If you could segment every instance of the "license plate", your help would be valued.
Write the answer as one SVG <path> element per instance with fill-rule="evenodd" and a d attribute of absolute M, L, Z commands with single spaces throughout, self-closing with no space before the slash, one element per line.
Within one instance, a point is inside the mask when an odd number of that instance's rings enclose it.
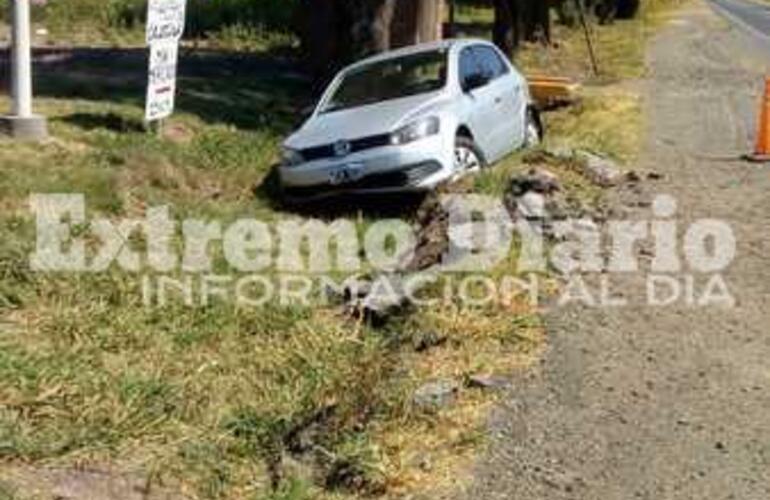
<path fill-rule="evenodd" d="M 363 174 L 363 165 L 359 164 L 349 164 L 334 168 L 329 173 L 329 181 L 331 185 L 341 185 L 354 182 L 362 178 Z"/>

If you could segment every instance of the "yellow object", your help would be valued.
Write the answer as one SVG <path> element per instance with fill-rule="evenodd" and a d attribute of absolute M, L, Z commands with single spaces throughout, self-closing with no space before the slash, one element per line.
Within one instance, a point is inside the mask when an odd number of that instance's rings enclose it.
<path fill-rule="evenodd" d="M 572 102 L 576 100 L 578 96 L 578 92 L 580 88 L 580 84 L 571 79 L 563 77 L 533 76 L 528 78 L 531 95 L 540 107 L 545 107 Z"/>

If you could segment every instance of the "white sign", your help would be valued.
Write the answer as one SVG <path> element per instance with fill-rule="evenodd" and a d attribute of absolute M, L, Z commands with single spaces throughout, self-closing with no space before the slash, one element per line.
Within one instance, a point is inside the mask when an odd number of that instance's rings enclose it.
<path fill-rule="evenodd" d="M 178 58 L 178 43 L 174 40 L 162 42 L 154 42 L 150 48 L 150 62 L 146 102 L 145 119 L 151 121 L 165 118 L 172 114 L 174 108 L 176 89 L 176 81 Z"/>
<path fill-rule="evenodd" d="M 146 31 L 146 41 L 148 45 L 161 41 L 168 41 L 170 40 L 179 41 L 184 33 L 185 23 L 186 0 L 149 0 L 148 5 Z"/>

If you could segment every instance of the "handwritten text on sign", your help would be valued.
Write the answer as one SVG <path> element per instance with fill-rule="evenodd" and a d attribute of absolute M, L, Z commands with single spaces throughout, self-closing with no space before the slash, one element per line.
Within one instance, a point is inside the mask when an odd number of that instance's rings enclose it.
<path fill-rule="evenodd" d="M 165 41 L 170 40 L 179 41 L 183 34 L 185 26 L 185 20 L 186 0 L 149 0 L 148 5 L 146 37 L 147 44 L 152 44 L 159 41 Z"/>
<path fill-rule="evenodd" d="M 146 103 L 145 118 L 148 121 L 158 120 L 166 117 L 173 113 L 176 90 L 176 80 L 178 56 L 178 45 L 176 41 L 154 42 L 150 48 L 150 64 Z"/>

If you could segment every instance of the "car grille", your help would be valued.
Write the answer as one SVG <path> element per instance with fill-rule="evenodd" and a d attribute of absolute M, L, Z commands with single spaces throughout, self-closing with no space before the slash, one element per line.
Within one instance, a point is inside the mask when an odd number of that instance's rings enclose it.
<path fill-rule="evenodd" d="M 353 190 L 400 188 L 414 187 L 427 177 L 441 170 L 441 163 L 430 161 L 407 167 L 401 170 L 372 174 L 352 183 L 336 186 L 327 184 L 303 187 L 292 187 L 286 189 L 286 194 L 292 197 L 310 197 L 332 193 Z"/>
<path fill-rule="evenodd" d="M 351 146 L 350 153 L 358 152 L 378 147 L 382 147 L 391 144 L 391 138 L 389 134 L 383 134 L 356 139 L 349 141 Z M 300 153 L 305 161 L 313 161 L 328 158 L 332 158 L 336 157 L 334 143 L 330 143 L 301 150 Z"/>

